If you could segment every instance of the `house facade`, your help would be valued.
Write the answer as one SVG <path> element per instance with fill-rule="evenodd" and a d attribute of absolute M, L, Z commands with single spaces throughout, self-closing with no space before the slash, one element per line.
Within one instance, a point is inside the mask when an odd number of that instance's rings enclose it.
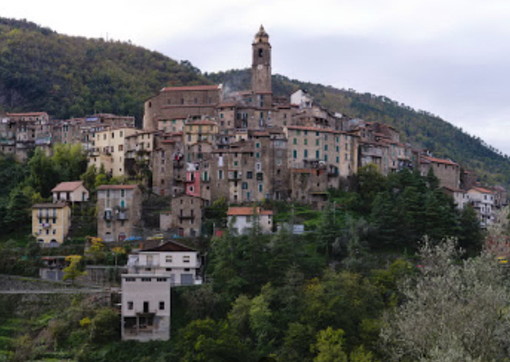
<path fill-rule="evenodd" d="M 105 242 L 122 241 L 129 237 L 139 236 L 141 232 L 139 228 L 141 223 L 141 214 L 142 198 L 141 191 L 137 185 L 100 185 L 97 190 L 97 225 L 98 229 L 97 236 L 104 240 Z"/>
<path fill-rule="evenodd" d="M 59 202 L 57 203 L 46 203 L 36 204 L 32 206 L 32 234 L 40 245 L 44 247 L 55 247 L 62 244 L 67 236 L 71 225 L 71 208 L 65 203 Z"/>
<path fill-rule="evenodd" d="M 264 210 L 259 207 L 229 207 L 227 214 L 228 225 L 234 233 L 239 235 L 248 234 L 252 229 L 256 227 L 260 228 L 260 232 L 266 234 L 272 232 L 273 226 L 273 212 L 269 210 Z"/>
<path fill-rule="evenodd" d="M 73 181 L 69 182 L 65 182 L 59 183 L 56 187 L 51 190 L 52 194 L 53 202 L 68 202 L 72 203 L 79 202 L 84 202 L 88 201 L 89 197 L 89 192 L 84 186 L 82 181 Z"/>
<path fill-rule="evenodd" d="M 197 285 L 203 283 L 199 272 L 203 262 L 197 251 L 174 241 L 169 241 L 157 247 L 139 251 L 138 253 L 129 255 L 127 267 L 129 271 L 121 276 L 122 284 L 121 329 L 122 339 L 143 341 L 154 340 L 166 340 L 170 339 L 171 295 L 171 288 L 175 286 L 182 286 Z"/>

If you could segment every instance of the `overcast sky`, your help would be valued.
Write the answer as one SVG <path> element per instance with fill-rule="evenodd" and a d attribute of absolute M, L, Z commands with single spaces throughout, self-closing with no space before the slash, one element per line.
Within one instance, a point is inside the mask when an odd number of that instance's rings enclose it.
<path fill-rule="evenodd" d="M 97 1 L 17 0 L 0 3 L 0 16 L 28 20 L 65 34 L 127 41 L 159 52 L 178 60 L 189 60 L 203 71 L 216 71 L 249 67 L 251 60 L 251 41 L 260 24 L 264 24 L 273 48 L 273 72 L 297 79 L 386 96 L 415 108 L 432 112 L 510 155 L 510 144 L 507 140 L 510 129 L 510 40 L 510 0 L 313 0 L 220 0 L 156 1 L 109 0 Z"/>

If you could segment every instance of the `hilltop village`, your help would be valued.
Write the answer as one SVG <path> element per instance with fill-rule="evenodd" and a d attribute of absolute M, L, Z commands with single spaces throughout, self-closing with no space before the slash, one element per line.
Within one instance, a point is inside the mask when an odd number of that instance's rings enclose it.
<path fill-rule="evenodd" d="M 155 194 L 172 196 L 171 206 L 160 217 L 160 230 L 174 235 L 193 237 L 200 236 L 204 207 L 223 197 L 230 205 L 247 206 L 266 200 L 296 201 L 321 209 L 327 201 L 328 189 L 348 187 L 350 179 L 361 166 L 374 165 L 384 175 L 406 168 L 418 170 L 423 175 L 433 172 L 446 192 L 453 196 L 458 207 L 471 203 L 477 210 L 482 226 L 489 225 L 494 218 L 494 210 L 507 202 L 505 190 L 500 187 L 479 187 L 474 175 L 452 160 L 437 158 L 401 142 L 398 131 L 388 125 L 366 121 L 331 112 L 317 104 L 303 89 L 285 97 L 274 97 L 271 84 L 271 47 L 268 35 L 262 26 L 254 37 L 252 45 L 252 89 L 240 92 L 226 92 L 221 85 L 165 87 L 156 95 L 146 101 L 142 129 L 135 128 L 135 117 L 98 114 L 84 118 L 52 121 L 46 112 L 8 113 L 2 116 L 0 125 L 1 151 L 6 154 L 14 154 L 16 159 L 23 161 L 34 148 L 41 148 L 50 154 L 52 145 L 58 143 L 69 144 L 80 143 L 87 152 L 89 164 L 112 175 L 133 179 L 142 170 L 150 170 L 151 177 L 144 179 L 145 186 Z M 97 236 L 106 241 L 118 241 L 140 237 L 142 195 L 138 186 L 131 183 L 127 185 L 101 186 L 97 193 L 98 225 Z M 80 202 L 88 199 L 87 191 L 77 181 L 54 186 L 54 204 L 34 205 L 34 214 L 66 212 L 66 202 Z M 71 224 L 59 225 L 56 231 L 43 227 L 34 219 L 33 233 L 42 244 L 62 243 Z M 242 209 L 232 207 L 230 213 L 249 218 L 252 212 L 250 207 Z"/>
<path fill-rule="evenodd" d="M 413 265 L 419 257 L 409 256 L 424 237 L 436 241 L 454 237 L 469 256 L 478 254 L 484 241 L 506 266 L 510 242 L 480 232 L 497 221 L 497 211 L 508 204 L 506 190 L 500 186 L 481 185 L 475 175 L 451 159 L 437 157 L 402 141 L 398 130 L 388 125 L 335 113 L 318 104 L 304 88 L 282 98 L 273 95 L 269 36 L 261 25 L 252 42 L 251 90 L 233 91 L 222 85 L 167 86 L 145 101 L 141 128 L 132 116 L 100 113 L 81 118 L 54 120 L 45 112 L 7 113 L 0 116 L 0 151 L 36 170 L 60 170 L 29 163 L 39 156 L 49 157 L 78 146 L 83 161 L 74 177 L 55 179 L 39 171 L 51 181 L 37 201 L 32 200 L 24 207 L 31 210 L 31 237 L 24 249 L 1 260 L 20 267 L 9 269 L 6 274 L 35 275 L 60 287 L 62 279 L 92 289 L 78 292 L 91 295 L 48 323 L 47 334 L 33 326 L 32 338 L 49 335 L 46 352 L 91 342 L 95 347 L 121 340 L 177 342 L 173 348 L 183 354 L 202 348 L 200 326 L 210 325 L 213 336 L 226 327 L 231 328 L 220 360 L 246 360 L 225 358 L 223 353 L 240 353 L 244 350 L 234 343 L 238 333 L 245 341 L 255 340 L 259 357 L 276 352 L 292 361 L 314 353 L 323 332 L 337 327 L 336 347 L 342 346 L 344 330 L 349 347 L 377 346 L 383 310 L 394 310 L 398 300 L 397 281 L 403 275 L 418 274 L 420 265 Z M 294 210 L 300 207 L 306 209 L 295 223 Z M 6 209 L 15 209 L 21 204 L 12 202 Z M 130 346 L 119 341 L 122 351 Z M 218 324 L 222 314 L 228 322 Z M 189 349 L 182 341 L 189 336 Z M 108 296 L 99 299 L 98 291 Z"/>

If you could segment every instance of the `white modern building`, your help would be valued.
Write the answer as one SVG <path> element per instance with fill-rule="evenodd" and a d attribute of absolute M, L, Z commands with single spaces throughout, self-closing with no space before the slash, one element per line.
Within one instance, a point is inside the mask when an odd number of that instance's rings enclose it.
<path fill-rule="evenodd" d="M 482 227 L 486 227 L 493 223 L 494 219 L 495 203 L 495 198 L 494 193 L 490 190 L 480 187 L 474 187 L 467 191 L 470 202 L 477 213 Z"/>
<path fill-rule="evenodd" d="M 263 210 L 259 207 L 229 207 L 227 212 L 228 224 L 233 232 L 241 235 L 249 233 L 254 228 L 257 222 L 261 233 L 271 233 L 273 226 L 273 212 L 270 210 Z"/>
<path fill-rule="evenodd" d="M 122 275 L 122 308 L 121 331 L 123 340 L 136 340 L 140 341 L 159 340 L 166 340 L 170 339 L 171 291 L 172 286 L 197 285 L 203 283 L 199 273 L 202 262 L 198 252 L 179 243 L 170 241 L 157 247 L 140 251 L 136 254 L 129 255 L 128 264 L 128 273 Z"/>

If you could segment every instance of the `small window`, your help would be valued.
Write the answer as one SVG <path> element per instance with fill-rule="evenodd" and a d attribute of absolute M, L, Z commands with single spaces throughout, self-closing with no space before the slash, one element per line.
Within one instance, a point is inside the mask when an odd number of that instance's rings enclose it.
<path fill-rule="evenodd" d="M 172 263 L 173 256 L 171 255 L 169 255 L 165 257 L 165 261 L 168 263 Z"/>
<path fill-rule="evenodd" d="M 135 282 L 136 280 L 137 279 L 132 277 L 129 277 L 125 278 L 125 281 L 128 282 Z"/>
<path fill-rule="evenodd" d="M 190 256 L 183 256 L 183 263 L 190 263 Z"/>
<path fill-rule="evenodd" d="M 165 303 L 164 301 L 160 301 L 159 304 L 159 310 L 164 310 L 165 308 Z"/>
<path fill-rule="evenodd" d="M 167 278 L 157 278 L 156 281 L 159 282 L 166 282 L 167 280 Z"/>
<path fill-rule="evenodd" d="M 127 309 L 129 310 L 133 310 L 134 305 L 133 301 L 128 301 L 127 304 Z"/>
<path fill-rule="evenodd" d="M 140 281 L 145 282 L 151 282 L 152 278 L 149 278 L 145 277 L 140 279 L 142 280 Z"/>

